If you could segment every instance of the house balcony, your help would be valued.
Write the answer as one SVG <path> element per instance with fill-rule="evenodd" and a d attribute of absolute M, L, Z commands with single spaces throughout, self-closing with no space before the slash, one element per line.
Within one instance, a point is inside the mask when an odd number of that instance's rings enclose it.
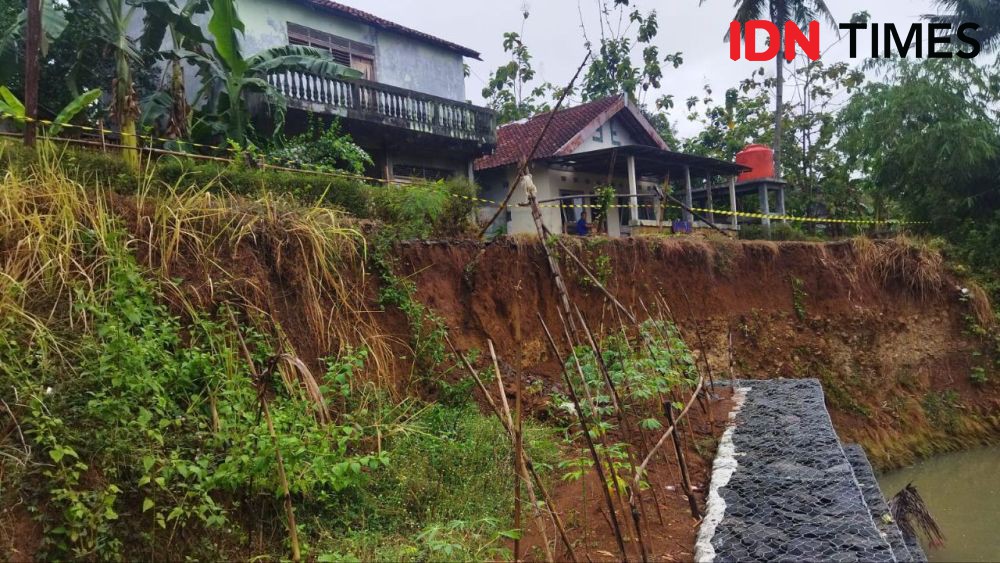
<path fill-rule="evenodd" d="M 401 133 L 407 132 L 419 140 L 428 140 L 427 135 L 454 143 L 473 147 L 486 153 L 496 145 L 496 117 L 493 111 L 468 104 L 397 87 L 359 79 L 344 79 L 332 80 L 300 72 L 286 72 L 268 75 L 268 82 L 287 98 L 289 107 L 312 113 L 338 116 L 343 120 L 346 130 L 357 136 L 373 130 Z"/>

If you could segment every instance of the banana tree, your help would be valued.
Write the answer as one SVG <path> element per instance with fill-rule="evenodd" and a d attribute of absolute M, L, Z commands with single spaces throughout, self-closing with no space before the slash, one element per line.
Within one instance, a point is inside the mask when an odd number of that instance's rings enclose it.
<path fill-rule="evenodd" d="M 137 170 L 139 163 L 137 129 L 136 125 L 139 112 L 133 80 L 132 64 L 140 60 L 139 53 L 129 32 L 138 7 L 127 0 L 79 0 L 91 8 L 89 12 L 92 16 L 92 28 L 95 38 L 109 48 L 112 53 L 115 64 L 115 77 L 112 84 L 112 103 L 110 108 L 114 121 L 118 124 L 121 144 L 125 147 L 122 158 L 131 167 Z"/>
<path fill-rule="evenodd" d="M 202 86 L 197 98 L 204 99 L 205 123 L 215 134 L 223 134 L 230 140 L 242 145 L 246 144 L 250 120 L 246 97 L 251 93 L 261 94 L 268 105 L 276 110 L 279 126 L 286 107 L 285 97 L 267 82 L 268 74 L 289 71 L 300 71 L 326 78 L 360 78 L 362 73 L 336 63 L 329 54 L 314 48 L 293 45 L 268 49 L 246 58 L 241 51 L 240 39 L 246 28 L 237 13 L 233 0 L 213 0 L 208 30 L 213 36 L 210 53 L 186 52 L 183 57 L 198 67 Z"/>
<path fill-rule="evenodd" d="M 174 0 L 144 0 L 140 3 L 146 13 L 143 23 L 143 32 L 140 42 L 142 53 L 154 53 L 154 59 L 168 62 L 169 82 L 167 88 L 156 91 L 141 102 L 143 126 L 151 126 L 165 119 L 165 136 L 170 139 L 183 139 L 189 135 L 191 108 L 187 101 L 183 67 L 182 52 L 199 50 L 208 42 L 200 27 L 193 21 L 195 16 L 205 13 L 209 10 L 209 0 L 187 0 L 180 4 Z M 170 38 L 169 45 L 164 49 L 164 39 Z"/>
<path fill-rule="evenodd" d="M 102 91 L 98 89 L 93 89 L 82 94 L 65 106 L 45 129 L 44 136 L 56 136 L 64 126 L 83 110 L 100 98 Z M 23 103 L 5 86 L 0 86 L 0 118 L 8 118 L 23 124 L 26 117 L 26 112 Z"/>

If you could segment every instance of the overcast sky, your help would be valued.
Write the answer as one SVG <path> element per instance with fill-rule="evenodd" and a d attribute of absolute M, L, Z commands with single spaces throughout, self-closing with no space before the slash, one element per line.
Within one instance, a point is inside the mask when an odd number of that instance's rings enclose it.
<path fill-rule="evenodd" d="M 466 81 L 466 96 L 476 104 L 482 104 L 481 90 L 491 71 L 510 60 L 502 48 L 502 34 L 507 31 L 519 31 L 522 25 L 522 7 L 526 5 L 531 14 L 524 28 L 524 39 L 533 56 L 538 78 L 559 85 L 567 83 L 584 55 L 580 13 L 592 39 L 597 31 L 597 0 L 340 0 L 347 4 L 396 22 L 466 46 L 482 53 L 482 61 L 469 60 L 472 74 Z M 728 45 L 721 40 L 734 13 L 733 0 L 706 0 L 699 8 L 699 0 L 633 0 L 632 4 L 644 12 L 654 9 L 658 12 L 659 30 L 655 43 L 663 54 L 682 51 L 685 63 L 678 70 L 664 65 L 663 93 L 673 94 L 680 107 L 689 96 L 701 95 L 703 85 L 710 84 L 720 100 L 725 89 L 735 85 L 762 64 L 729 59 Z M 908 26 L 923 14 L 935 12 L 932 0 L 826 0 L 838 22 L 847 22 L 854 12 L 868 10 L 873 22 Z M 844 41 L 825 52 L 823 60 L 828 62 L 848 60 L 848 43 Z M 684 119 L 681 110 L 672 113 L 681 136 L 693 134 L 698 127 Z M 836 41 L 836 31 L 824 26 L 821 37 L 824 51 Z M 860 54 L 870 50 L 870 39 L 863 35 L 859 41 Z M 651 103 L 658 95 L 650 92 L 645 100 Z M 773 75 L 774 63 L 765 63 L 768 72 Z"/>

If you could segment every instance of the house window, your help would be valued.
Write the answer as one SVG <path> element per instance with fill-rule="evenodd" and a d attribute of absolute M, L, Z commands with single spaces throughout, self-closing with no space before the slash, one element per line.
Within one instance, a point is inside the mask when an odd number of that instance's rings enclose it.
<path fill-rule="evenodd" d="M 397 164 L 392 167 L 393 179 L 405 183 L 423 180 L 445 180 L 455 175 L 454 171 L 429 167 Z"/>
<path fill-rule="evenodd" d="M 366 80 L 375 80 L 375 51 L 373 46 L 363 43 L 347 39 L 290 22 L 287 23 L 288 42 L 292 45 L 305 45 L 329 52 L 334 60 L 340 64 L 360 71 Z"/>

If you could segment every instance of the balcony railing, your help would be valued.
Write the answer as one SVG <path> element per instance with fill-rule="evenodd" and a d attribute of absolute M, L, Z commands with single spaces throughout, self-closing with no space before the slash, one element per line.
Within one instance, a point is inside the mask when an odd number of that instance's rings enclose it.
<path fill-rule="evenodd" d="M 319 113 L 329 113 L 352 119 L 356 119 L 489 145 L 495 144 L 496 117 L 492 111 L 465 103 L 391 86 L 363 80 L 331 80 L 300 72 L 286 72 L 267 76 L 269 83 L 287 97 L 291 106 Z"/>

